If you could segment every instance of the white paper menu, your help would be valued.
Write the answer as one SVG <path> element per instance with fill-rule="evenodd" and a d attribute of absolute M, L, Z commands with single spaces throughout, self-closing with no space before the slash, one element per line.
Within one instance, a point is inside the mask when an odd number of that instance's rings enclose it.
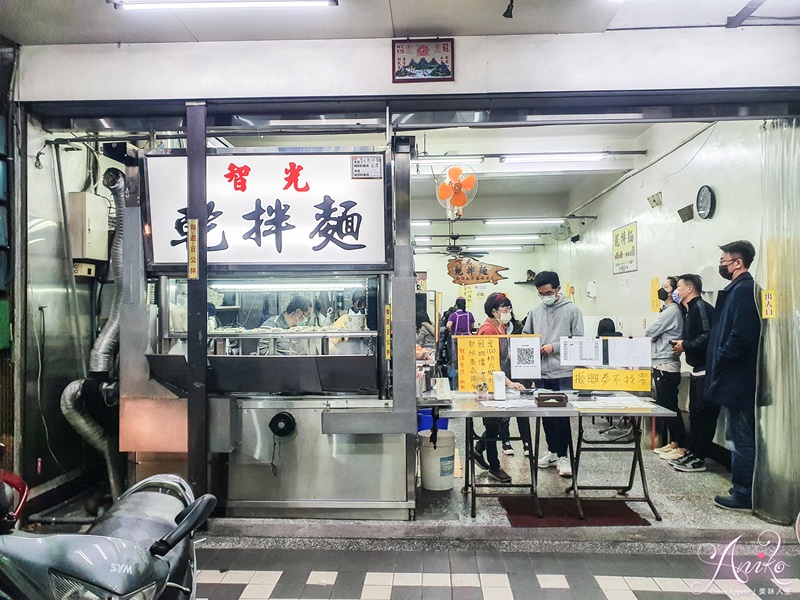
<path fill-rule="evenodd" d="M 595 337 L 567 337 L 565 336 L 560 338 L 561 352 L 561 364 L 565 366 L 603 366 L 602 339 Z"/>
<path fill-rule="evenodd" d="M 651 338 L 643 337 L 630 338 L 616 337 L 612 337 L 608 339 L 608 366 L 613 367 L 651 367 Z"/>

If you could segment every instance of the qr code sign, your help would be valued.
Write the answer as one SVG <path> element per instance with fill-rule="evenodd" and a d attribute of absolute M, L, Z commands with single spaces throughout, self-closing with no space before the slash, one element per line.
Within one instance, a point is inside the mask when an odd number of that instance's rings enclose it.
<path fill-rule="evenodd" d="M 525 347 L 521 348 L 517 348 L 517 364 L 522 365 L 535 365 L 537 362 L 537 349 L 529 347 Z"/>

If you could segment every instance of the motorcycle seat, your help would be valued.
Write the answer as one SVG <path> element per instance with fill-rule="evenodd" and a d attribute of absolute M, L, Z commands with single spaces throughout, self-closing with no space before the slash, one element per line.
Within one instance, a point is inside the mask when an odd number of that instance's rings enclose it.
<path fill-rule="evenodd" d="M 172 530 L 176 525 L 175 518 L 185 506 L 180 500 L 168 494 L 143 490 L 121 498 L 89 528 L 86 534 L 113 537 L 130 541 L 146 548 Z"/>

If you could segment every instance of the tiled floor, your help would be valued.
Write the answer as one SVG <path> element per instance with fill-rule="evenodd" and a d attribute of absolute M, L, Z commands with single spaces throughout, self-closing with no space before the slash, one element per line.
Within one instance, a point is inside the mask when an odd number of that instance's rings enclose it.
<path fill-rule="evenodd" d="M 308 550 L 213 550 L 198 549 L 197 599 L 297 600 L 302 599 L 345 600 L 522 600 L 535 599 L 660 600 L 702 598 L 763 598 L 800 596 L 800 556 L 775 556 L 771 564 L 780 581 L 771 581 L 764 570 L 751 567 L 764 559 L 737 555 L 738 577 L 728 565 L 719 569 L 716 563 L 700 556 L 596 554 L 514 553 L 461 551 L 422 552 Z M 774 567 L 780 559 L 786 564 L 779 569 Z"/>

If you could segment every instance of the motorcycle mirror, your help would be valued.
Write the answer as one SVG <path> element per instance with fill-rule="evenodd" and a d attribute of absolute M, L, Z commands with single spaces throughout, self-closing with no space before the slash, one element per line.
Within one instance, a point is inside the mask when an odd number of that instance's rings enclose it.
<path fill-rule="evenodd" d="M 1 461 L 4 457 L 6 449 L 4 444 L 0 443 L 0 459 Z"/>
<path fill-rule="evenodd" d="M 189 534 L 205 522 L 212 512 L 216 505 L 216 497 L 210 494 L 205 494 L 199 498 L 180 513 L 183 517 L 175 528 L 159 540 L 153 543 L 149 550 L 152 555 L 157 556 L 164 556 Z"/>

